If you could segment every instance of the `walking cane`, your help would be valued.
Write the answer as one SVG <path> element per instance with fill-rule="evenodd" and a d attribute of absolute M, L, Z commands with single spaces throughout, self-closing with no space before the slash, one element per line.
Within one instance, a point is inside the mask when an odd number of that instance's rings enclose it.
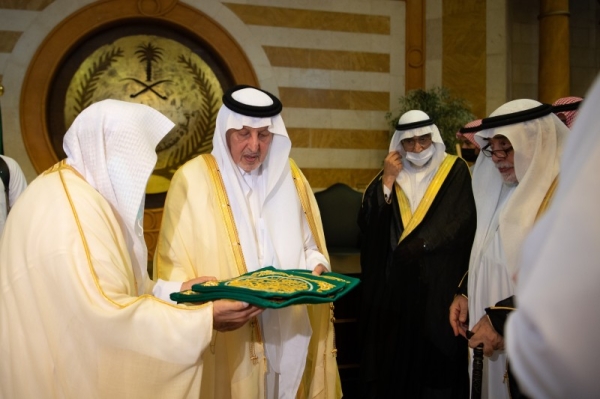
<path fill-rule="evenodd" d="M 471 399 L 481 399 L 482 384 L 483 372 L 483 343 L 473 349 L 472 381 L 471 392 Z M 467 338 L 470 339 L 474 335 L 471 331 L 467 331 Z"/>
<path fill-rule="evenodd" d="M 474 354 L 473 357 L 472 385 L 471 399 L 481 399 L 482 384 L 483 372 L 483 344 L 480 344 L 479 346 L 473 349 Z"/>

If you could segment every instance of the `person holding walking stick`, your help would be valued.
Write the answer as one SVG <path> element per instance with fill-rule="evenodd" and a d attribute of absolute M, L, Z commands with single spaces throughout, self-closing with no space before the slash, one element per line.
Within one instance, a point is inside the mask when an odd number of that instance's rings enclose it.
<path fill-rule="evenodd" d="M 515 279 L 519 272 L 517 258 L 523 241 L 537 219 L 549 204 L 556 186 L 563 143 L 570 130 L 552 112 L 552 106 L 527 99 L 509 101 L 492 113 L 490 117 L 482 120 L 481 129 L 474 137 L 482 149 L 473 172 L 473 188 L 477 211 L 477 229 L 471 253 L 468 272 L 459 285 L 459 291 L 450 307 L 449 320 L 455 334 L 466 336 L 467 327 L 473 334 L 469 340 L 469 347 L 475 348 L 483 344 L 484 359 L 483 363 L 482 398 L 495 399 L 508 399 L 510 380 L 507 376 L 506 355 L 504 346 L 502 313 L 507 314 L 514 306 L 510 303 L 516 287 Z"/>

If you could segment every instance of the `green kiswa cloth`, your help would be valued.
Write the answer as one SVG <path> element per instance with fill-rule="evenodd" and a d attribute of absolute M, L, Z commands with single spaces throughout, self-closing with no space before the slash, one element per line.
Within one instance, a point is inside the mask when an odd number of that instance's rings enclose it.
<path fill-rule="evenodd" d="M 333 302 L 345 295 L 359 283 L 359 279 L 331 272 L 318 276 L 312 275 L 311 271 L 305 270 L 281 270 L 270 267 L 266 267 L 231 279 L 220 281 L 210 281 L 200 284 L 194 285 L 191 290 L 171 294 L 171 299 L 179 303 L 186 302 L 203 302 L 221 299 L 229 299 L 243 301 L 263 308 L 280 308 L 296 304 L 315 304 Z"/>

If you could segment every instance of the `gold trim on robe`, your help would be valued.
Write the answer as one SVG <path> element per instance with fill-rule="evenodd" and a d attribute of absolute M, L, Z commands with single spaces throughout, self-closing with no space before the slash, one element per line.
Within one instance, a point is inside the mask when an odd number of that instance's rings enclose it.
<path fill-rule="evenodd" d="M 315 223 L 313 212 L 309 202 L 308 195 L 306 191 L 305 187 L 302 181 L 301 173 L 295 162 L 291 159 L 289 159 L 290 166 L 294 183 L 300 199 L 301 205 L 308 221 L 311 232 L 312 233 L 319 251 L 319 252 L 323 253 L 323 246 L 320 239 Z"/>
<path fill-rule="evenodd" d="M 404 229 L 402 234 L 398 242 L 399 243 L 418 227 L 427 213 L 441 187 L 458 157 L 453 155 L 447 155 L 444 160 L 440 165 L 433 179 L 429 185 L 414 214 L 412 214 L 410 204 L 406 196 L 397 183 L 395 184 L 395 188 L 397 196 Z"/>
<path fill-rule="evenodd" d="M 200 358 L 211 341 L 213 313 L 211 305 L 179 306 L 167 303 L 151 295 L 151 280 L 147 279 L 137 288 L 126 238 L 120 217 L 110 203 L 71 166 L 62 160 L 39 175 L 19 199 L 20 205 L 12 209 L 13 224 L 7 224 L 11 234 L 4 234 L 0 260 L 3 266 L 0 279 L 4 285 L 1 296 L 4 311 L 0 315 L 3 332 L 0 338 L 2 346 L 15 349 L 0 359 L 1 396 L 20 398 L 49 397 L 173 397 L 191 399 L 198 397 L 203 369 Z M 11 317 L 15 311 L 28 315 L 20 318 Z M 44 207 L 39 206 L 40 195 L 46 195 Z M 23 331 L 35 332 L 23 336 Z"/>
<path fill-rule="evenodd" d="M 86 255 L 87 260 L 94 283 L 101 295 L 109 302 L 115 306 L 122 309 L 143 299 L 151 299 L 164 304 L 170 307 L 179 308 L 179 306 L 161 300 L 151 295 L 143 293 L 138 293 L 137 284 L 135 274 L 131 270 L 132 285 L 135 299 L 126 304 L 122 304 L 115 301 L 106 295 L 100 284 L 92 259 L 91 252 L 76 209 L 67 186 L 63 173 L 66 169 L 85 181 L 85 178 L 75 169 L 65 162 L 67 160 L 62 160 L 42 173 L 46 175 L 56 172 L 58 173 L 74 217 L 82 242 Z M 192 310 L 204 307 L 206 305 L 202 304 L 201 305 L 189 306 L 186 308 Z"/>
<path fill-rule="evenodd" d="M 334 304 L 322 304 L 320 305 L 306 305 L 313 332 L 309 346 L 309 353 L 306 368 L 296 398 L 341 398 L 341 384 L 337 367 L 334 322 Z M 320 252 L 329 259 L 325 244 L 322 227 L 318 230 L 315 214 L 312 209 L 310 198 L 304 184 L 305 178 L 295 162 L 290 158 L 289 160 L 293 179 L 305 214 L 311 231 Z M 312 367 L 308 366 L 311 353 L 322 354 L 321 360 Z M 322 363 L 322 378 L 316 374 L 320 367 L 318 363 Z M 316 386 L 320 382 L 323 386 L 323 392 L 319 392 Z"/>
<path fill-rule="evenodd" d="M 205 161 L 211 174 L 212 180 L 221 205 L 221 209 L 224 222 L 226 223 L 227 229 L 238 269 L 240 276 L 248 272 L 245 261 L 238 232 L 235 223 L 230 203 L 218 165 L 215 158 L 210 154 L 202 154 L 201 156 Z"/>
<path fill-rule="evenodd" d="M 536 215 L 535 221 L 537 222 L 538 219 L 544 214 L 551 204 L 554 194 L 558 184 L 558 174 L 554 179 L 549 188 L 540 206 Z"/>
<path fill-rule="evenodd" d="M 337 368 L 333 321 L 333 304 L 321 304 L 319 305 L 306 305 L 313 332 L 309 346 L 309 359 L 312 353 L 321 353 L 320 359 L 310 366 L 308 359 L 306 368 L 296 398 L 341 398 L 341 385 Z M 215 159 L 211 154 L 201 154 L 211 173 L 212 180 L 221 204 L 222 215 L 226 225 L 231 242 L 237 245 L 232 244 L 239 270 L 246 270 L 246 267 L 237 230 L 221 174 Z M 305 187 L 305 179 L 294 161 L 290 159 L 290 165 L 295 186 L 305 215 L 319 251 L 328 257 L 322 232 L 317 226 L 313 209 L 309 195 Z M 259 323 L 253 319 L 252 323 L 255 327 L 252 338 L 253 343 L 256 335 L 257 342 L 261 343 L 261 336 Z M 322 369 L 322 376 L 317 375 L 318 369 Z M 318 385 L 323 385 L 320 389 Z"/>
<path fill-rule="evenodd" d="M 233 214 L 222 176 L 216 160 L 212 154 L 202 154 L 201 156 L 206 163 L 211 174 L 212 181 L 220 203 L 223 219 L 226 225 L 237 267 L 240 275 L 247 273 L 247 269 L 241 246 L 241 243 L 234 219 Z M 250 321 L 251 327 L 251 342 L 253 343 L 250 347 L 250 357 L 254 365 L 259 361 L 254 347 L 254 343 L 262 344 L 262 335 L 259 320 L 255 317 Z"/>

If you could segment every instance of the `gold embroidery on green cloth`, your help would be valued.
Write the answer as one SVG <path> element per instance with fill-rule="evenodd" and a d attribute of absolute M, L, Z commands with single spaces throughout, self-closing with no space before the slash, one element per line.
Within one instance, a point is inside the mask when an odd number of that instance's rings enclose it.
<path fill-rule="evenodd" d="M 253 290 L 273 293 L 290 294 L 302 291 L 308 291 L 327 292 L 337 287 L 335 285 L 314 278 L 310 278 L 310 275 L 303 276 L 295 275 L 290 275 L 286 272 L 274 270 L 264 270 L 255 272 L 246 276 L 242 276 L 224 282 L 222 285 L 236 287 L 245 288 Z M 220 285 L 216 282 L 210 281 L 200 284 L 203 286 L 215 286 Z M 347 282 L 339 277 L 337 280 L 341 282 Z"/>
<path fill-rule="evenodd" d="M 259 277 L 255 276 L 248 278 L 240 278 L 225 284 L 225 285 L 229 286 L 245 288 L 253 290 L 276 293 L 287 294 L 293 293 L 301 291 L 310 290 L 314 287 L 307 280 L 292 278 L 276 278 L 279 276 L 265 276 Z"/>
<path fill-rule="evenodd" d="M 399 243 L 413 231 L 421 222 L 425 216 L 451 169 L 458 157 L 453 155 L 447 155 L 439 167 L 437 172 L 434 177 L 408 224 L 404 226 L 404 230 L 398 242 Z"/>
<path fill-rule="evenodd" d="M 282 270 L 269 266 L 240 276 L 217 282 L 213 281 L 194 284 L 192 288 L 184 294 L 180 293 L 171 293 L 171 299 L 180 302 L 203 302 L 227 298 L 251 303 L 266 307 L 275 307 L 288 306 L 294 304 L 311 304 L 331 302 L 337 300 L 351 290 L 359 283 L 358 279 L 332 272 L 318 276 L 304 269 Z M 271 306 L 278 302 L 281 306 Z"/>

